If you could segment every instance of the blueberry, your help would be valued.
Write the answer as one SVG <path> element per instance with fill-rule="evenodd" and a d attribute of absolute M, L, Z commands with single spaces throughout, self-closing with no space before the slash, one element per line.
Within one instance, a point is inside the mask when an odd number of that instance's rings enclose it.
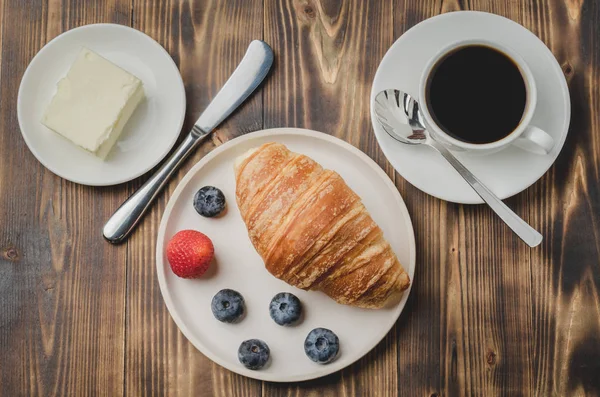
<path fill-rule="evenodd" d="M 324 328 L 314 328 L 308 335 L 304 344 L 305 353 L 311 360 L 320 364 L 327 364 L 334 360 L 338 354 L 339 350 L 339 339 L 331 330 Z"/>
<path fill-rule="evenodd" d="M 205 217 L 214 217 L 220 214 L 225 208 L 226 203 L 224 193 L 219 189 L 212 186 L 204 186 L 195 194 L 193 202 L 194 207 L 199 214 Z"/>
<path fill-rule="evenodd" d="M 293 294 L 285 292 L 281 292 L 274 296 L 270 303 L 269 310 L 271 318 L 278 324 L 284 326 L 290 325 L 296 322 L 300 319 L 302 312 L 302 306 L 300 300 Z"/>
<path fill-rule="evenodd" d="M 257 339 L 250 339 L 242 342 L 238 350 L 238 358 L 241 364 L 242 364 L 249 369 L 255 370 L 263 368 L 269 359 L 270 355 L 270 350 L 268 346 L 264 341 Z"/>
<path fill-rule="evenodd" d="M 241 294 L 236 291 L 229 289 L 223 289 L 214 296 L 211 303 L 211 307 L 214 317 L 221 322 L 231 323 L 235 322 L 241 318 L 245 311 L 244 299 Z"/>

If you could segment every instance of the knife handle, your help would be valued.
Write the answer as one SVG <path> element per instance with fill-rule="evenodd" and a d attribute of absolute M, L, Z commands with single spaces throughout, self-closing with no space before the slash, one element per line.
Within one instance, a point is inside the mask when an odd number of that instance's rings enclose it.
<path fill-rule="evenodd" d="M 152 177 L 137 191 L 121 205 L 104 226 L 103 235 L 111 243 L 119 243 L 124 241 L 140 220 L 172 175 L 188 156 L 210 133 L 217 126 L 237 108 L 253 92 L 266 76 L 273 62 L 273 54 L 271 48 L 265 43 L 255 39 L 250 45 L 244 57 L 229 79 L 204 111 L 188 135 L 178 148 Z"/>
<path fill-rule="evenodd" d="M 185 159 L 208 134 L 205 134 L 203 138 L 195 137 L 191 131 L 185 139 L 177 149 L 153 176 L 145 182 L 143 186 L 139 189 L 125 201 L 111 217 L 105 225 L 103 231 L 104 237 L 110 242 L 115 244 L 124 241 L 129 234 L 134 228 L 160 192 L 164 187 L 172 175 Z"/>

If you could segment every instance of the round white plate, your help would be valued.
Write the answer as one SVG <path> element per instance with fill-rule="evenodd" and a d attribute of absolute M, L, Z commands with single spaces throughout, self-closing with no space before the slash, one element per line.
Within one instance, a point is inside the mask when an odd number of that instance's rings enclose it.
<path fill-rule="evenodd" d="M 424 146 L 418 147 L 405 145 L 394 140 L 380 127 L 373 116 L 374 97 L 383 89 L 394 88 L 402 89 L 417 99 L 420 76 L 428 60 L 442 48 L 458 40 L 473 38 L 495 41 L 510 47 L 523 57 L 534 74 L 538 92 L 538 101 L 532 124 L 541 128 L 551 135 L 556 143 L 551 153 L 545 156 L 532 154 L 513 146 L 494 154 L 483 156 L 460 153 L 455 154 L 466 166 L 496 194 L 503 199 L 521 192 L 540 178 L 554 162 L 563 146 L 567 135 L 570 118 L 570 98 L 565 78 L 559 64 L 544 43 L 526 28 L 506 18 L 484 12 L 462 11 L 443 14 L 423 21 L 406 32 L 393 44 L 384 57 L 376 73 L 371 94 L 371 117 L 377 139 L 386 157 L 397 171 L 410 183 L 419 189 L 442 200 L 466 204 L 483 203 L 481 199 L 459 175 L 436 151 Z"/>
<path fill-rule="evenodd" d="M 395 323 L 404 307 L 410 290 L 406 291 L 398 305 L 387 309 L 375 310 L 362 309 L 338 304 L 321 292 L 305 291 L 292 287 L 270 275 L 250 242 L 235 201 L 234 159 L 249 149 L 273 141 L 285 144 L 293 151 L 308 155 L 325 167 L 337 171 L 362 199 L 374 220 L 378 223 L 413 281 L 415 265 L 415 247 L 414 234 L 408 211 L 396 187 L 378 165 L 362 152 L 347 143 L 323 133 L 299 129 L 272 129 L 253 133 L 232 140 L 214 150 L 193 167 L 179 184 L 167 206 L 159 228 L 157 244 L 157 268 L 159 284 L 169 312 L 181 331 L 193 345 L 210 359 L 229 370 L 256 379 L 279 382 L 308 380 L 326 375 L 344 368 L 360 358 L 377 345 Z M 202 279 L 188 280 L 179 278 L 172 273 L 163 249 L 171 237 L 181 229 L 196 229 L 208 235 L 215 244 L 216 262 Z M 306 335 L 315 327 L 326 327 L 334 331 L 340 339 L 340 356 L 328 365 L 317 365 L 305 356 L 303 345 Z M 212 315 L 210 304 L 215 293 L 224 288 L 238 290 L 246 300 L 247 316 L 239 324 L 225 324 L 218 321 Z M 270 318 L 268 308 L 271 298 L 277 293 L 284 291 L 293 292 L 302 301 L 306 316 L 302 323 L 293 327 L 281 327 Z M 224 191 L 228 204 L 227 214 L 218 219 L 204 218 L 197 214 L 192 205 L 194 193 L 204 185 L 213 185 Z M 241 342 L 253 338 L 263 339 L 271 349 L 271 364 L 259 371 L 248 370 L 238 362 L 237 350 Z"/>
<path fill-rule="evenodd" d="M 112 24 L 95 24 L 72 29 L 58 36 L 44 46 L 32 60 L 22 79 L 18 96 L 18 118 L 22 134 L 30 150 L 43 165 L 57 175 L 73 182 L 88 185 L 113 185 L 134 179 L 154 167 L 170 150 L 176 141 L 182 127 L 186 105 L 184 86 L 177 67 L 167 52 L 153 39 L 141 32 L 125 26 Z M 138 77 L 143 81 L 146 98 L 138 107 L 126 125 L 118 142 L 104 161 L 75 145 L 41 124 L 41 120 L 47 106 L 56 91 L 57 82 L 67 73 L 82 47 L 86 47 Z"/>

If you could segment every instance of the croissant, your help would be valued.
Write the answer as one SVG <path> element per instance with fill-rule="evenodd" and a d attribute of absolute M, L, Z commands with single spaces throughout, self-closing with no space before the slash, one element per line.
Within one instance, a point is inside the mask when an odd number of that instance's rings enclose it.
<path fill-rule="evenodd" d="M 237 158 L 235 163 L 236 199 L 242 217 L 247 227 L 250 240 L 263 260 L 268 271 L 276 277 L 296 287 L 307 290 L 320 290 L 339 303 L 368 308 L 380 308 L 401 295 L 409 287 L 410 280 L 380 229 L 372 219 L 357 194 L 349 188 L 341 177 L 335 172 L 323 169 L 319 164 L 307 156 L 291 152 L 281 143 L 267 143 Z"/>

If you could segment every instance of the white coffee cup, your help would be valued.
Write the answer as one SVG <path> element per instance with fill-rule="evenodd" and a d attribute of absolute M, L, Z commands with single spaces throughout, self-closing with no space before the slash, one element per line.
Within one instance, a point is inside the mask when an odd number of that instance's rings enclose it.
<path fill-rule="evenodd" d="M 537 91 L 533 74 L 521 56 L 505 46 L 491 41 L 476 39 L 458 41 L 440 50 L 427 64 L 421 76 L 419 90 L 419 102 L 426 126 L 435 139 L 445 144 L 452 150 L 461 151 L 466 151 L 478 154 L 487 154 L 498 151 L 512 144 L 530 152 L 544 155 L 550 153 L 554 145 L 554 139 L 547 133 L 541 129 L 530 124 L 536 107 L 537 99 Z M 469 143 L 456 139 L 445 132 L 437 125 L 428 108 L 427 93 L 427 85 L 433 69 L 445 56 L 459 48 L 473 45 L 479 45 L 492 48 L 508 56 L 520 70 L 526 87 L 526 105 L 521 120 L 515 129 L 505 137 L 497 141 L 483 144 Z"/>

